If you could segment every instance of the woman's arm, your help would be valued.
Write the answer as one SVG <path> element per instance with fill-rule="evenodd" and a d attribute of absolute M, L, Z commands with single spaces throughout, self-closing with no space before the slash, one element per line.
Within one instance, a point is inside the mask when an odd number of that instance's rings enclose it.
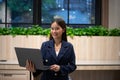
<path fill-rule="evenodd" d="M 61 75 L 65 75 L 70 73 L 73 72 L 76 68 L 76 64 L 75 63 L 76 57 L 74 51 L 73 46 L 71 45 L 68 52 L 68 55 L 71 55 L 69 57 L 69 61 L 67 65 L 60 65 L 60 71 Z"/>

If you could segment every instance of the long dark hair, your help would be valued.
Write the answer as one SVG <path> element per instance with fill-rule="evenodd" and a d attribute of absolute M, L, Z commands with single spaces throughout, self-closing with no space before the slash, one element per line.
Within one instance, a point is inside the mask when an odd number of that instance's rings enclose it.
<path fill-rule="evenodd" d="M 60 18 L 56 18 L 55 20 L 54 18 L 54 21 L 52 21 L 51 25 L 53 22 L 56 22 L 63 30 L 64 28 L 64 33 L 62 35 L 62 40 L 67 41 L 66 28 L 66 24 L 64 20 Z M 52 40 L 53 38 L 50 32 L 50 36 L 49 40 Z"/>

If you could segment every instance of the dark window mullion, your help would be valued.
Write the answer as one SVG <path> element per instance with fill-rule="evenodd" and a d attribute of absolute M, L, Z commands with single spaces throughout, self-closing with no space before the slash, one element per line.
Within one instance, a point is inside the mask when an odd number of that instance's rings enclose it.
<path fill-rule="evenodd" d="M 95 24 L 100 25 L 101 25 L 101 12 L 102 0 L 95 0 Z"/>
<path fill-rule="evenodd" d="M 33 3 L 34 1 L 33 8 L 33 24 L 36 25 L 41 25 L 41 6 L 42 8 L 41 4 L 42 2 L 41 1 L 43 0 L 34 0 Z"/>
<path fill-rule="evenodd" d="M 42 21 L 41 23 L 42 16 L 41 13 L 42 15 L 41 11 L 42 13 L 42 8 L 41 10 L 42 6 L 42 0 L 38 0 L 38 4 L 37 8 L 38 6 L 37 11 L 38 9 L 37 21 L 38 25 L 41 25 Z"/>
<path fill-rule="evenodd" d="M 42 0 L 33 0 L 33 4 L 34 2 L 33 7 L 33 24 L 36 25 L 40 25 L 41 23 L 40 18 L 41 20 L 41 13 L 39 12 L 41 12 L 40 8 L 41 4 L 40 5 L 41 1 Z"/>
<path fill-rule="evenodd" d="M 33 23 L 34 25 L 37 24 L 37 19 L 35 18 L 37 18 L 36 14 L 37 16 L 37 0 L 33 0 Z"/>
<path fill-rule="evenodd" d="M 7 0 L 5 0 L 5 27 L 7 27 Z"/>

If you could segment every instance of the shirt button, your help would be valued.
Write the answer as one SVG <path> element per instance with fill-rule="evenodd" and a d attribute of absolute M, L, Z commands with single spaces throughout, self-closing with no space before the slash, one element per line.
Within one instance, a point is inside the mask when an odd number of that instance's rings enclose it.
<path fill-rule="evenodd" d="M 47 58 L 45 61 L 48 62 Z"/>
<path fill-rule="evenodd" d="M 56 76 L 57 76 L 57 73 L 53 74 Z"/>

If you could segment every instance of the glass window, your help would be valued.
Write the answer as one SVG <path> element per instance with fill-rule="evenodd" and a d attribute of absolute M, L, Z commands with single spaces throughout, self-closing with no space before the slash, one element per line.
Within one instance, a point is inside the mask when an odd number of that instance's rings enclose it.
<path fill-rule="evenodd" d="M 95 8 L 93 8 L 95 5 L 95 0 L 70 0 L 69 5 L 69 23 L 72 24 L 95 24 L 95 19 L 94 16 L 95 18 L 95 13 L 94 12 Z"/>
<path fill-rule="evenodd" d="M 101 0 L 0 0 L 0 24 L 3 25 L 1 24 L 5 25 L 5 27 L 24 27 L 29 27 L 34 24 L 35 25 L 41 25 L 42 27 L 46 27 L 50 26 L 50 24 L 53 19 L 53 18 L 60 17 L 64 19 L 68 26 L 77 27 L 85 27 L 89 25 L 100 25 L 101 23 L 101 16 L 100 12 L 101 6 Z"/>
<path fill-rule="evenodd" d="M 95 0 L 42 0 L 42 9 L 41 13 L 42 12 L 41 16 L 42 16 L 41 22 L 44 24 L 46 23 L 50 23 L 53 18 L 55 17 L 59 17 L 63 18 L 66 22 L 68 24 L 95 24 Z"/>
<path fill-rule="evenodd" d="M 33 23 L 33 0 L 7 0 L 7 23 Z"/>
<path fill-rule="evenodd" d="M 2 0 L 0 0 L 0 23 L 5 23 L 5 2 Z"/>
<path fill-rule="evenodd" d="M 68 16 L 67 12 L 68 14 L 68 10 L 64 8 L 67 7 L 68 4 L 65 4 L 64 6 L 64 1 L 68 1 L 66 0 L 42 0 L 42 12 L 41 10 L 42 14 L 41 16 L 42 16 L 41 22 L 42 20 L 42 23 L 50 23 L 53 18 L 56 17 L 60 17 L 64 18 L 67 23 Z"/>
<path fill-rule="evenodd" d="M 5 26 L 8 27 L 32 27 L 33 24 L 29 24 L 17 23 L 9 23 Z"/>
<path fill-rule="evenodd" d="M 0 28 L 3 27 L 5 27 L 5 24 L 0 24 Z"/>

